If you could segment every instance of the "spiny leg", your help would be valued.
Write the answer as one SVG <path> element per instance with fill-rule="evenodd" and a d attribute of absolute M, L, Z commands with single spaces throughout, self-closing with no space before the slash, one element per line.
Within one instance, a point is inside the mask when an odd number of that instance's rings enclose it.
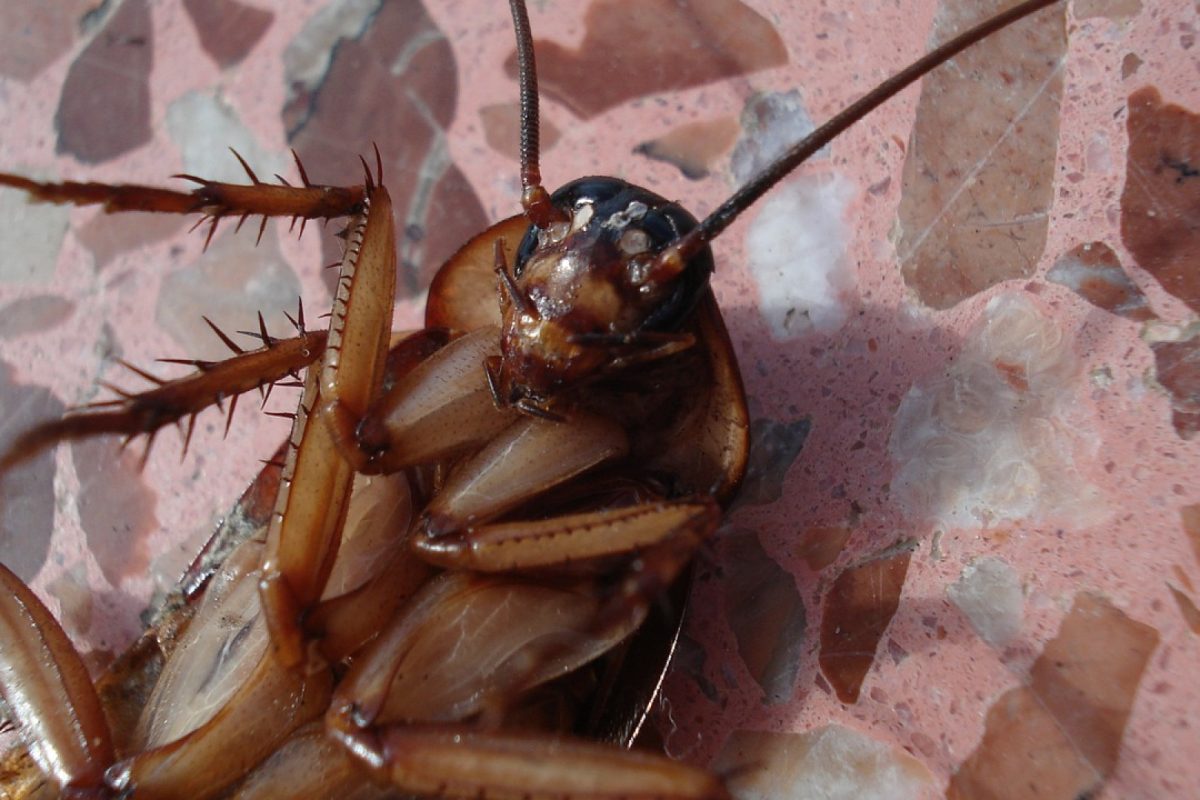
<path fill-rule="evenodd" d="M 246 353 L 209 322 L 210 326 L 237 355 L 226 362 L 163 359 L 198 367 L 198 372 L 181 380 L 163 381 L 135 367 L 125 365 L 159 387 L 136 395 L 114 388 L 121 399 L 101 403 L 26 431 L 0 457 L 0 474 L 43 449 L 62 441 L 116 433 L 130 438 L 143 433 L 153 437 L 162 426 L 189 418 L 185 449 L 196 413 L 229 397 L 232 408 L 240 394 L 253 388 L 270 387 L 287 375 L 294 376 L 322 353 L 327 333 L 303 331 L 302 313 L 296 322 L 300 337 L 281 341 L 270 339 L 259 317 L 263 349 Z M 0 185 L 26 191 L 34 201 L 79 205 L 101 204 L 107 212 L 144 211 L 181 214 L 200 213 L 210 223 L 206 247 L 222 218 L 237 217 L 239 227 L 249 216 L 261 216 L 260 239 L 268 216 L 284 216 L 301 221 L 301 232 L 307 219 L 340 217 L 360 213 L 381 175 L 381 157 L 375 148 L 377 176 L 373 176 L 365 161 L 360 158 L 364 171 L 364 185 L 344 188 L 312 184 L 298 156 L 293 152 L 302 185 L 294 187 L 278 175 L 279 186 L 264 184 L 240 155 L 232 151 L 252 183 L 245 185 L 216 182 L 190 175 L 177 175 L 200 185 L 189 193 L 141 185 L 68 182 L 42 182 L 0 172 Z"/>
<path fill-rule="evenodd" d="M 22 433 L 0 457 L 0 475 L 46 448 L 61 442 L 108 434 L 122 434 L 129 440 L 144 433 L 152 441 L 159 430 L 170 424 L 187 424 L 183 445 L 186 452 L 196 416 L 209 407 L 230 400 L 229 418 L 240 395 L 254 389 L 269 388 L 289 377 L 293 378 L 321 355 L 325 345 L 326 332 L 300 330 L 296 337 L 279 340 L 262 333 L 264 346 L 245 352 L 214 326 L 219 336 L 237 352 L 233 357 L 219 362 L 173 359 L 163 360 L 197 367 L 195 373 L 168 382 L 130 365 L 126 366 L 146 379 L 158 384 L 155 388 L 139 393 L 132 393 L 110 386 L 120 397 L 97 403 L 69 412 L 61 418 L 44 422 Z"/>
<path fill-rule="evenodd" d="M 331 425 L 327 424 L 328 408 L 342 406 L 361 416 L 381 390 L 390 340 L 395 274 L 395 248 L 390 196 L 385 189 L 370 182 L 362 213 L 351 222 L 321 367 L 309 371 L 300 408 L 295 419 L 276 508 L 268 534 L 268 549 L 264 557 L 260 595 L 277 657 L 288 667 L 299 667 L 304 658 L 302 618 L 320 596 L 336 554 L 354 470 L 340 454 Z"/>
<path fill-rule="evenodd" d="M 225 183 L 185 174 L 174 176 L 199 184 L 192 192 L 132 184 L 108 184 L 93 182 L 42 182 L 7 173 L 0 173 L 0 185 L 23 190 L 35 201 L 71 205 L 101 205 L 107 213 L 135 211 L 180 214 L 200 213 L 211 225 L 205 242 L 210 241 L 220 221 L 225 218 L 238 218 L 239 225 L 251 216 L 262 216 L 259 238 L 268 217 L 289 217 L 304 224 L 308 219 L 328 219 L 352 215 L 360 210 L 374 182 L 363 161 L 367 177 L 363 186 L 339 187 L 311 184 L 298 156 L 293 151 L 302 184 L 294 187 L 278 175 L 280 186 L 263 183 L 239 154 L 233 152 L 251 180 L 249 185 Z M 376 149 L 376 163 L 381 163 Z"/>

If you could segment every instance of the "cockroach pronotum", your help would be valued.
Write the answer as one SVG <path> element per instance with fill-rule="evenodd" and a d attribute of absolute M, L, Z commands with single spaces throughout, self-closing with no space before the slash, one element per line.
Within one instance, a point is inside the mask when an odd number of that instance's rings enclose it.
<path fill-rule="evenodd" d="M 13 794 L 63 791 L 72 796 L 242 796 L 386 794 L 389 780 L 403 792 L 464 797 L 725 797 L 722 776 L 659 757 L 585 741 L 593 713 L 641 719 L 662 675 L 661 655 L 625 671 L 612 652 L 650 612 L 680 604 L 663 596 L 695 553 L 707 545 L 746 468 L 749 420 L 732 347 L 706 284 L 714 266 L 707 243 L 808 156 L 803 146 L 780 158 L 759 156 L 769 177 L 744 183 L 726 204 L 695 222 L 661 196 L 603 178 L 582 178 L 550 196 L 540 184 L 535 85 L 523 80 L 522 190 L 509 181 L 508 211 L 526 212 L 472 238 L 432 280 L 423 330 L 391 335 L 391 296 L 412 293 L 441 231 L 419 208 L 445 187 L 433 180 L 407 199 L 396 248 L 387 189 L 400 182 L 381 137 L 364 129 L 362 185 L 326 190 L 301 146 L 288 188 L 268 187 L 251 160 L 235 154 L 252 183 L 247 189 L 189 175 L 197 195 L 63 185 L 5 175 L 2 180 L 43 200 L 120 204 L 178 213 L 200 209 L 211 217 L 207 243 L 223 258 L 240 258 L 215 220 L 273 214 L 309 221 L 349 216 L 329 332 L 308 305 L 288 312 L 294 333 L 259 320 L 252 327 L 262 353 L 212 324 L 234 358 L 186 353 L 197 378 L 172 380 L 39 425 L 25 425 L 0 461 L 10 482 L 51 444 L 109 433 L 154 435 L 165 423 L 182 423 L 186 469 L 210 446 L 193 423 L 202 407 L 219 404 L 231 416 L 239 393 L 291 384 L 304 389 L 289 446 L 274 455 L 267 435 L 217 466 L 246 477 L 255 458 L 270 462 L 234 516 L 255 505 L 272 507 L 243 544 L 224 539 L 211 543 L 153 629 L 100 685 L 109 720 L 103 719 L 65 635 L 34 603 L 18 576 L 5 571 L 7 653 L 42 647 L 57 666 L 31 669 L 47 658 L 8 656 L 0 685 L 33 757 L 9 756 Z M 212 680 L 205 661 L 245 660 L 242 673 L 212 668 L 227 685 L 218 711 L 206 722 L 179 712 Z M 289 119 L 295 133 L 326 98 L 303 86 Z M 694 171 L 692 153 L 660 140 L 639 149 Z M 900 88 L 889 82 L 841 120 L 849 124 Z M 513 2 L 522 65 L 531 52 L 522 2 Z M 597 687 L 651 684 L 633 703 Z M 110 449 L 74 455 L 76 474 L 85 475 L 84 459 L 113 459 Z M 400 71 L 427 53 L 400 48 L 393 66 Z M 64 730 L 53 730 L 50 707 L 73 708 Z M 136 49 L 145 39 L 110 29 L 108 39 Z M 240 419 L 209 426 L 241 442 Z M 380 535 L 380 518 L 407 531 L 407 539 Z M 146 453 L 151 472 L 165 463 L 161 446 Z M 1020 5 L 1020 17 L 1055 3 L 1039 0 Z M 444 169 L 435 143 L 423 167 Z M 130 0 L 114 16 L 149 13 Z M 1008 12 L 989 23 L 1002 30 L 1019 16 Z M 612 100 L 572 109 L 585 117 Z M 600 0 L 591 8 L 597 19 L 612 8 Z M 541 166 L 558 172 L 550 147 Z M 413 109 L 437 118 L 419 99 Z"/>

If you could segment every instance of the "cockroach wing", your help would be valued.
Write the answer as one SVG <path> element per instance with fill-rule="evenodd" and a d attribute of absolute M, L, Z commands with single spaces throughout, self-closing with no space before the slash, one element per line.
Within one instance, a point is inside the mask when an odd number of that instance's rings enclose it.
<path fill-rule="evenodd" d="M 596 635 L 592 632 L 601 597 L 592 582 L 555 586 L 503 577 L 474 576 L 467 573 L 446 573 L 428 584 L 354 664 L 336 691 L 330 715 L 352 715 L 353 719 L 331 722 L 336 728 L 348 721 L 356 725 L 421 721 L 459 721 L 492 706 L 499 706 L 524 690 L 571 671 L 601 655 L 630 633 L 634 623 Z"/>
<path fill-rule="evenodd" d="M 749 415 L 741 375 L 725 324 L 712 293 L 709 289 L 702 296 L 687 328 L 696 337 L 696 346 L 667 362 L 680 362 L 677 366 L 668 363 L 661 366 L 673 376 L 672 386 L 675 402 L 669 422 L 660 429 L 643 428 L 640 436 L 634 436 L 634 457 L 646 456 L 641 463 L 675 477 L 677 494 L 710 494 L 724 507 L 735 497 L 744 475 L 749 455 Z"/>
<path fill-rule="evenodd" d="M 404 532 L 408 529 L 412 514 L 412 500 L 407 477 L 399 473 L 385 476 L 356 475 L 337 556 L 325 585 L 322 602 L 354 592 L 376 577 L 382 565 L 389 564 L 405 546 Z"/>
<path fill-rule="evenodd" d="M 181 738 L 210 720 L 246 680 L 267 650 L 266 628 L 261 619 L 257 594 L 257 571 L 263 549 L 262 542 L 250 539 L 233 551 L 210 582 L 195 615 L 167 661 L 141 716 L 134 742 L 135 750 L 145 750 L 163 745 Z"/>
<path fill-rule="evenodd" d="M 304 677 L 298 686 L 296 676 L 275 661 L 270 652 L 267 628 L 261 613 L 257 582 L 264 547 L 261 534 L 245 541 L 231 554 L 211 581 L 193 618 L 169 657 L 139 724 L 135 745 L 143 753 L 115 772 L 118 777 L 128 774 L 129 785 L 141 795 L 160 787 L 174 791 L 177 784 L 198 792 L 196 772 L 214 761 L 242 765 L 222 777 L 226 784 L 251 768 L 286 739 L 292 727 L 317 716 L 325 707 L 319 696 L 328 690 L 328 676 Z M 404 476 L 357 477 L 346 534 L 331 572 L 334 581 L 326 586 L 326 596 L 331 599 L 357 592 L 372 581 L 405 550 L 403 535 L 411 515 L 411 499 Z M 290 708 L 298 713 L 284 714 L 254 736 L 253 747 L 239 742 L 236 753 L 224 753 L 221 740 L 236 741 L 236 732 L 216 735 L 221 726 L 253 707 L 253 699 L 265 708 Z M 206 778 L 205 790 L 223 785 L 219 780 Z M 375 616 L 376 629 L 385 621 Z M 359 616 L 371 617 L 360 608 Z M 387 605 L 371 602 L 375 608 Z"/>

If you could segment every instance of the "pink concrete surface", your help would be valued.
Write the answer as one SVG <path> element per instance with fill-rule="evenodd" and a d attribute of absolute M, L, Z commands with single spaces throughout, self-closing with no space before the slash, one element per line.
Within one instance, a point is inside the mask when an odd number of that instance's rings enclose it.
<path fill-rule="evenodd" d="M 994 78 L 980 87 L 924 99 L 912 88 L 844 136 L 791 182 L 825 223 L 787 216 L 783 230 L 819 262 L 803 279 L 830 280 L 830 305 L 797 324 L 795 286 L 750 267 L 755 210 L 718 240 L 715 285 L 742 366 L 758 437 L 746 495 L 701 561 L 680 664 L 668 680 L 656 722 L 670 754 L 735 770 L 739 796 L 803 796 L 805 781 L 846 779 L 846 796 L 1071 797 L 1093 790 L 1099 798 L 1190 797 L 1200 783 L 1200 611 L 1200 443 L 1178 417 L 1200 412 L 1195 350 L 1186 350 L 1174 400 L 1160 384 L 1153 346 L 1194 336 L 1197 306 L 1139 263 L 1122 242 L 1122 186 L 1147 175 L 1126 169 L 1128 95 L 1153 85 L 1167 102 L 1200 112 L 1195 5 L 1180 1 L 1076 0 L 1059 19 L 1065 46 L 1032 96 L 1041 103 L 1059 78 L 1062 92 L 1043 110 L 1021 102 L 1017 117 L 993 121 L 983 111 L 1015 82 L 1013 54 L 1030 55 L 1020 39 L 971 67 Z M 231 143 L 261 172 L 293 177 L 286 105 L 299 76 L 326 76 L 329 40 L 309 35 L 329 3 L 242 3 L 120 4 L 103 19 L 50 15 L 24 0 L 0 8 L 0 169 L 41 178 L 160 183 L 183 171 L 236 180 Z M 217 357 L 201 313 L 231 330 L 252 328 L 259 308 L 281 335 L 299 293 L 312 319 L 329 304 L 319 236 L 272 224 L 257 250 L 249 229 L 202 252 L 203 235 L 162 219 L 107 220 L 95 210 L 27 206 L 17 193 L 0 189 L 0 345 L 5 437 L 41 414 L 107 397 L 97 382 L 142 386 L 114 357 L 148 368 L 159 356 Z M 542 160 L 548 186 L 591 173 L 634 179 L 703 215 L 735 189 L 731 127 L 753 96 L 797 90 L 801 108 L 818 122 L 926 49 L 938 10 L 935 2 L 694 2 L 690 5 L 643 3 L 701 41 L 685 58 L 712 58 L 754 11 L 786 48 L 786 65 L 748 58 L 724 78 L 689 84 L 678 52 L 655 64 L 647 41 L 631 34 L 599 48 L 604 58 L 641 64 L 646 83 L 614 105 L 562 97 L 544 103 L 544 122 L 558 133 Z M 140 629 L 139 614 L 154 593 L 168 589 L 287 429 L 243 402 L 226 437 L 218 412 L 207 412 L 185 457 L 173 432 L 162 434 L 139 475 L 140 442 L 121 455 L 107 443 L 62 448 L 6 493 L 0 559 L 19 562 L 96 666 L 121 650 Z M 420 163 L 456 167 L 476 204 L 435 203 L 410 244 L 416 259 L 447 223 L 439 214 L 494 221 L 517 210 L 517 168 L 501 121 L 517 93 L 503 66 L 513 47 L 505 4 L 491 0 L 427 2 L 432 42 L 450 46 L 435 75 L 411 70 L 414 52 L 397 45 L 391 62 L 348 71 L 364 84 L 389 70 L 408 77 L 383 99 L 421 109 L 445 100 L 452 117 L 422 144 Z M 1067 255 L 1089 243 L 1104 244 L 1154 315 L 1121 315 L 1047 273 Z M 114 117 L 83 146 L 62 145 L 60 101 L 70 71 L 118 14 L 141 14 L 145 31 L 117 42 L 140 53 L 88 62 L 71 113 Z M 918 237 L 943 235 L 990 278 L 943 299 L 966 266 L 915 280 L 897 210 L 923 196 Z M 546 1 L 532 8 L 535 36 L 570 50 L 625 11 L 618 3 Z M 354 101 L 339 113 L 355 140 L 313 142 L 358 153 L 397 134 L 374 104 Z M 150 64 L 144 92 L 149 138 L 142 142 L 134 114 L 112 114 L 102 82 L 139 81 L 137 64 Z M 906 155 L 974 143 L 930 191 Z M 953 120 L 984 128 L 923 145 L 911 138 L 919 103 L 940 131 Z M 635 149 L 694 123 L 691 151 L 653 160 Z M 359 169 L 348 154 L 343 163 L 319 165 L 328 180 L 358 181 Z M 994 231 L 1015 244 L 1016 262 L 988 262 Z M 397 303 L 397 328 L 419 324 L 421 295 Z M 1011 196 L 1035 193 L 1035 169 L 1046 189 L 1044 204 L 1018 212 Z M 1031 166 L 1035 139 L 1049 148 L 1045 167 Z M 415 170 L 388 172 L 389 186 L 411 184 Z M 766 138 L 744 119 L 736 125 L 743 141 Z M 1192 161 L 1170 174 L 1185 183 Z M 708 174 L 688 179 L 678 163 Z"/>

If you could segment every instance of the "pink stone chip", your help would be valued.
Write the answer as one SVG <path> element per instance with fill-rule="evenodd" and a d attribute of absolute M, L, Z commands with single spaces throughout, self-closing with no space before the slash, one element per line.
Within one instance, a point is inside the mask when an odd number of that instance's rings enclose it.
<path fill-rule="evenodd" d="M 638 145 L 636 151 L 652 159 L 663 161 L 674 165 L 688 178 L 696 180 L 707 176 L 736 141 L 739 130 L 738 122 L 732 117 L 722 117 L 710 120 L 704 120 L 680 126 L 661 137 Z"/>
<path fill-rule="evenodd" d="M 1114 771 L 1122 737 L 1143 672 L 1160 638 L 1156 629 L 1132 619 L 1099 595 L 1080 593 L 1055 638 L 1048 643 L 1030 671 L 1029 684 L 1003 694 L 989 710 L 983 740 L 953 776 L 947 798 L 1067 798 L 1093 795 Z"/>
<path fill-rule="evenodd" d="M 1102 242 L 1092 242 L 1079 245 L 1058 259 L 1047 275 L 1048 280 L 1066 286 L 1097 307 L 1134 321 L 1148 321 L 1156 318 L 1145 296 L 1125 271 L 1113 249 Z"/>
<path fill-rule="evenodd" d="M 1200 609 L 1187 593 L 1173 586 L 1167 585 L 1178 607 L 1184 622 L 1193 633 L 1200 634 Z"/>
<path fill-rule="evenodd" d="M 58 0 L 54 3 L 48 3 L 43 0 L 5 0 L 3 11 L 5 24 L 0 25 L 0 75 L 23 81 L 30 81 L 71 48 L 75 43 L 79 34 L 79 20 L 95 6 L 91 0 Z"/>
<path fill-rule="evenodd" d="M 1167 392 L 1172 406 L 1172 421 L 1178 435 L 1184 439 L 1193 439 L 1200 430 L 1200 333 L 1194 332 L 1188 336 L 1177 341 L 1152 342 L 1151 347 L 1155 357 L 1155 378 Z"/>
<path fill-rule="evenodd" d="M 257 8 L 232 0 L 183 0 L 183 6 L 194 25 L 202 47 L 221 67 L 230 67 L 241 61 L 253 48 L 270 27 L 275 15 L 270 11 Z"/>
<path fill-rule="evenodd" d="M 724 575 L 725 613 L 737 640 L 739 653 L 750 674 L 762 689 L 767 704 L 778 704 L 790 701 L 805 643 L 806 612 L 793 576 L 778 565 L 763 549 L 754 531 L 738 530 L 725 537 L 730 550 Z"/>
<path fill-rule="evenodd" d="M 713 767 L 718 773 L 729 775 L 731 792 L 741 800 L 773 800 L 777 798 L 853 798 L 857 800 L 913 800 L 935 796 L 935 780 L 925 765 L 904 750 L 842 725 L 828 725 L 799 734 L 783 734 L 742 730 L 733 732 Z"/>
<path fill-rule="evenodd" d="M 897 246 L 905 281 L 925 305 L 944 310 L 1001 281 L 1032 275 L 1045 244 L 1053 187 L 1063 76 L 1058 64 L 1066 53 L 1065 8 L 1057 5 L 980 43 L 954 58 L 955 68 L 939 70 L 925 78 L 905 168 L 899 218 L 902 232 Z M 933 38 L 940 41 L 997 11 L 1004 2 L 944 5 Z"/>
<path fill-rule="evenodd" d="M 480 120 L 484 129 L 488 145 L 498 154 L 511 160 L 518 160 L 520 151 L 520 107 L 517 101 L 487 105 L 481 108 L 479 112 Z M 560 134 L 556 126 L 547 120 L 541 120 L 539 140 L 542 154 L 550 151 L 558 141 Z"/>
<path fill-rule="evenodd" d="M 72 443 L 71 450 L 80 488 L 76 503 L 89 548 L 110 584 L 118 587 L 125 579 L 142 575 L 151 561 L 147 537 L 161 527 L 155 513 L 156 495 L 146 484 L 139 464 L 141 457 L 140 447 L 122 448 L 118 437 L 106 437 Z"/>
<path fill-rule="evenodd" d="M 57 469 L 52 452 L 43 452 L 15 468 L 0 483 L 0 560 L 24 581 L 28 582 L 38 574 L 46 560 L 54 527 L 55 503 L 54 482 Z M 4 425 L 0 430 L 0 449 L 6 449 L 16 435 L 38 422 L 61 415 L 64 405 L 45 387 L 18 383 L 10 366 L 0 360 L 0 408 L 5 409 Z"/>
<path fill-rule="evenodd" d="M 0 307 L 0 339 L 14 338 L 43 332 L 52 329 L 62 323 L 74 313 L 75 305 L 71 300 L 55 295 L 44 294 L 23 298 Z"/>
<path fill-rule="evenodd" d="M 867 674 L 875 660 L 876 649 L 897 609 L 912 554 L 911 547 L 892 548 L 864 563 L 847 568 L 837 577 L 825 598 L 825 608 L 821 623 L 819 664 L 823 675 L 828 679 L 840 701 L 850 704 L 855 703 Z"/>
<path fill-rule="evenodd" d="M 1178 105 L 1165 102 L 1156 87 L 1144 87 L 1129 96 L 1127 125 L 1129 144 L 1126 169 L 1128 176 L 1121 199 L 1121 237 L 1139 266 L 1153 276 L 1166 291 L 1179 298 L 1195 311 L 1200 311 L 1200 272 L 1195 265 L 1195 255 L 1200 245 L 1200 228 L 1196 222 L 1196 210 L 1200 205 L 1200 116 Z"/>
<path fill-rule="evenodd" d="M 75 230 L 75 235 L 90 252 L 94 260 L 96 270 L 101 271 L 115 259 L 122 254 L 168 238 L 189 224 L 187 218 L 171 215 L 146 213 L 112 214 L 99 213 Z"/>
<path fill-rule="evenodd" d="M 116 9 L 105 25 L 72 64 L 63 86 L 56 120 L 58 132 L 58 152 L 70 154 L 87 163 L 101 163 L 131 151 L 151 140 L 149 76 L 153 60 L 153 34 L 149 7 L 146 0 L 128 0 Z M 96 80 L 97 74 L 105 75 L 105 80 Z"/>
<path fill-rule="evenodd" d="M 841 553 L 852 531 L 849 526 L 819 526 L 804 529 L 797 538 L 795 552 L 813 572 L 818 572 L 833 563 Z"/>
<path fill-rule="evenodd" d="M 630 99 L 654 93 L 685 88 L 788 63 L 787 49 L 772 23 L 738 0 L 696 0 L 685 4 L 670 0 L 645 0 L 632 4 L 608 0 L 597 0 L 590 5 L 585 18 L 586 32 L 581 46 L 573 50 L 551 41 L 536 41 L 540 89 L 545 95 L 562 103 L 583 118 L 589 118 Z M 510 75 L 516 76 L 516 52 L 505 63 Z M 619 49 L 623 58 L 614 61 L 610 55 Z"/>
<path fill-rule="evenodd" d="M 1181 520 L 1184 531 L 1190 543 L 1197 565 L 1200 565 L 1200 504 L 1192 504 L 1184 507 L 1181 511 Z"/>

